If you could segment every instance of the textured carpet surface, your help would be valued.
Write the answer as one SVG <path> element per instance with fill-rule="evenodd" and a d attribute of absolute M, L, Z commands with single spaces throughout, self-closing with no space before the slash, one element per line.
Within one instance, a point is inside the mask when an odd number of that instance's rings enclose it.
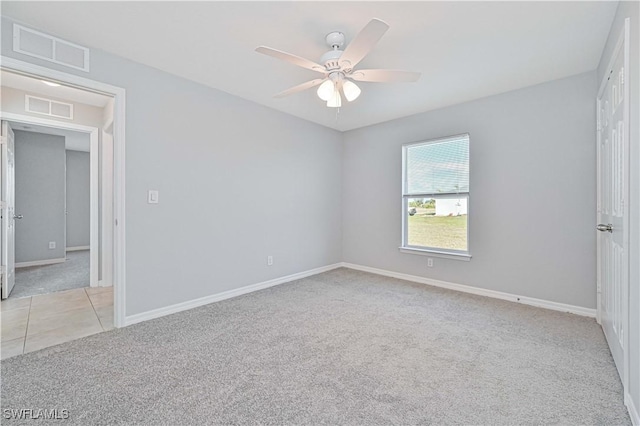
<path fill-rule="evenodd" d="M 509 424 L 569 424 L 630 425 L 623 402 L 621 385 L 601 330 L 593 319 L 401 281 L 343 268 L 276 287 L 2 361 L 2 408 L 68 409 L 72 424 L 138 424 L 161 425 L 204 424 Z"/>
<path fill-rule="evenodd" d="M 90 285 L 90 261 L 89 250 L 84 250 L 80 251 L 66 252 L 66 261 L 58 264 L 20 268 L 16 268 L 15 285 L 9 297 L 15 298 L 31 296 L 78 288 L 87 287 Z"/>

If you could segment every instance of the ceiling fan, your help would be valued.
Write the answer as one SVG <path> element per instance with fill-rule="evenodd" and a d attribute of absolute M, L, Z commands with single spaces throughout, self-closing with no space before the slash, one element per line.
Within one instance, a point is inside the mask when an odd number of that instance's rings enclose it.
<path fill-rule="evenodd" d="M 354 70 L 357 65 L 374 47 L 377 42 L 389 28 L 388 24 L 378 19 L 372 19 L 351 42 L 345 49 L 341 50 L 345 42 L 345 35 L 340 32 L 331 32 L 326 37 L 326 43 L 333 49 L 323 54 L 318 63 L 298 56 L 265 46 L 256 47 L 257 52 L 283 60 L 304 68 L 323 74 L 322 78 L 315 79 L 290 88 L 276 95 L 277 99 L 318 86 L 317 95 L 327 103 L 327 107 L 342 107 L 342 93 L 347 101 L 351 102 L 360 95 L 361 90 L 354 82 L 416 82 L 421 74 L 416 72 L 382 69 L 370 69 Z"/>

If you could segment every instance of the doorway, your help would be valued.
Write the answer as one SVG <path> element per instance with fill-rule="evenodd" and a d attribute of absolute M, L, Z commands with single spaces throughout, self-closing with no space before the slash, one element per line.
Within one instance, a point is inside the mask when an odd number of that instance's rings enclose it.
<path fill-rule="evenodd" d="M 100 223 L 96 207 L 99 202 L 98 151 L 98 129 L 93 129 L 91 133 L 32 124 L 29 117 L 22 117 L 22 122 L 12 121 L 3 122 L 4 133 L 12 134 L 4 152 L 10 153 L 11 168 L 3 173 L 5 197 L 13 200 L 8 207 L 14 211 L 13 222 L 6 223 L 12 234 L 3 242 L 7 245 L 4 250 L 15 259 L 15 273 L 9 261 L 6 283 L 3 287 L 3 299 L 10 297 L 26 297 L 85 287 L 109 286 L 110 282 L 99 283 L 99 229 Z"/>
<path fill-rule="evenodd" d="M 2 225 L 13 232 L 2 232 L 2 264 L 4 273 L 2 283 L 3 339 L 2 357 L 28 352 L 122 325 L 124 316 L 122 267 L 123 237 L 117 229 L 118 213 L 123 212 L 123 193 L 115 185 L 123 183 L 114 169 L 123 165 L 115 156 L 123 157 L 123 152 L 112 145 L 123 143 L 123 129 L 119 129 L 120 121 L 115 117 L 121 117 L 124 95 L 121 89 L 113 88 L 113 94 L 78 88 L 78 81 L 105 88 L 109 86 L 13 60 L 3 62 L 3 94 L 2 117 L 3 133 L 7 155 L 2 165 L 9 164 L 9 151 L 13 160 L 13 180 L 10 176 L 11 167 L 3 168 L 0 180 L 3 190 L 3 203 L 6 198 L 12 206 L 4 206 Z M 56 219 L 50 214 L 33 223 L 56 222 L 59 230 L 57 236 L 44 238 L 46 250 L 44 258 L 34 260 L 23 257 L 25 245 L 21 240 L 21 224 L 27 226 L 25 218 L 35 219 L 35 211 L 28 214 L 18 212 L 29 206 L 17 196 L 17 203 L 4 195 L 11 193 L 9 185 L 15 185 L 16 159 L 28 155 L 19 148 L 30 145 L 31 152 L 43 137 L 62 145 L 56 156 L 64 166 L 64 175 L 57 174 L 56 180 L 64 186 L 63 195 L 55 197 L 63 206 L 57 206 Z M 12 104 L 5 100 L 15 97 L 17 88 L 31 96 L 73 105 L 75 110 L 67 117 L 57 117 L 52 108 L 40 110 L 41 115 L 29 110 L 29 100 Z M 30 87 L 5 87 L 5 72 L 19 79 L 30 79 Z M 58 97 L 48 93 L 32 93 L 42 86 L 62 88 Z M 91 105 L 83 109 L 81 104 L 97 97 L 103 97 L 104 105 Z M 64 95 L 75 90 L 83 99 L 70 99 Z M 36 199 L 51 192 L 51 178 L 47 187 Z M 7 323 L 13 323 L 15 330 L 6 334 Z M 70 326 L 85 324 L 81 331 Z M 18 191 L 22 188 L 18 169 Z M 50 153 L 45 155 L 52 169 Z M 91 115 L 91 106 L 100 113 Z M 65 324 L 71 327 L 60 329 Z M 28 229 L 34 231 L 31 223 Z"/>

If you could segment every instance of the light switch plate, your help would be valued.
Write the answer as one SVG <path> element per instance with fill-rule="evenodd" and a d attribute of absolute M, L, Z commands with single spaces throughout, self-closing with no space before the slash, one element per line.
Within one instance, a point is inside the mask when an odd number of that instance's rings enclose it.
<path fill-rule="evenodd" d="M 157 190 L 149 190 L 148 193 L 148 203 L 151 204 L 157 204 L 159 201 L 159 191 Z"/>

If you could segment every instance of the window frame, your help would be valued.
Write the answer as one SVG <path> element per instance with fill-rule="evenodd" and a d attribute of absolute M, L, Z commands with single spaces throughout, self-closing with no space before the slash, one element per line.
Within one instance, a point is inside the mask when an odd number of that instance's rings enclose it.
<path fill-rule="evenodd" d="M 407 150 L 412 147 L 452 141 L 467 138 L 469 149 L 469 179 L 471 175 L 471 140 L 469 132 L 460 134 L 414 142 L 406 143 L 402 145 L 402 191 L 401 195 L 402 201 L 402 240 L 399 250 L 405 253 L 425 255 L 435 257 L 440 257 L 467 261 L 471 259 L 470 227 L 471 204 L 470 202 L 471 196 L 471 182 L 469 182 L 469 188 L 468 192 L 449 193 L 426 193 L 408 194 Z M 466 198 L 467 202 L 467 250 L 458 250 L 434 247 L 409 245 L 408 240 L 408 207 L 409 199 L 421 198 L 438 199 L 449 199 Z"/>

